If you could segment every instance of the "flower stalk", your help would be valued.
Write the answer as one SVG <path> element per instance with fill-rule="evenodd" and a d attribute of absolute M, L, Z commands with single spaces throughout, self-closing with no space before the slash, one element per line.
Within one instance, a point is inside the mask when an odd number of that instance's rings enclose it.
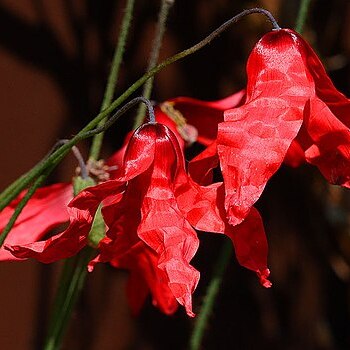
<path fill-rule="evenodd" d="M 155 35 L 151 52 L 149 59 L 147 70 L 148 71 L 155 67 L 158 61 L 160 49 L 161 49 L 162 42 L 166 27 L 166 23 L 169 11 L 175 0 L 162 0 L 161 7 L 158 18 Z M 143 86 L 142 96 L 146 98 L 146 99 L 150 99 L 153 86 L 154 77 L 149 78 Z M 145 105 L 141 104 L 140 103 L 137 113 L 134 124 L 134 130 L 142 124 L 145 112 Z"/>
<path fill-rule="evenodd" d="M 213 276 L 208 287 L 207 292 L 205 297 L 200 311 L 195 321 L 193 331 L 190 340 L 190 350 L 196 350 L 200 349 L 209 320 L 213 310 L 214 304 L 220 288 L 224 275 L 227 266 L 232 256 L 232 245 L 230 241 L 226 241 L 223 246 L 216 264 L 214 269 Z"/>
<path fill-rule="evenodd" d="M 88 272 L 86 266 L 95 253 L 95 250 L 89 247 L 87 247 L 76 256 L 66 260 L 63 268 L 55 301 L 50 325 L 49 326 L 48 333 L 44 347 L 44 350 L 55 350 L 60 348 L 65 331 L 69 324 L 69 319 L 83 287 L 86 276 Z"/>
<path fill-rule="evenodd" d="M 307 16 L 311 0 L 301 0 L 301 1 L 296 22 L 295 29 L 297 32 L 302 33 L 303 31 Z"/>
<path fill-rule="evenodd" d="M 117 44 L 114 55 L 111 68 L 100 111 L 101 112 L 109 106 L 113 100 L 114 95 L 117 82 L 119 75 L 120 68 L 131 23 L 135 0 L 127 0 L 124 17 L 123 18 Z M 101 150 L 104 133 L 102 132 L 94 136 L 90 150 L 90 154 L 89 158 L 94 160 L 98 160 L 100 151 Z M 99 122 L 99 126 L 102 126 L 106 121 L 108 116 L 107 116 Z"/>

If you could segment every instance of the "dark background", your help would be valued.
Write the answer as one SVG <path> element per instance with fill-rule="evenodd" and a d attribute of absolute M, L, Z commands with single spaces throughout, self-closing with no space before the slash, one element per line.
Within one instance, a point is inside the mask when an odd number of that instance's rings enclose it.
<path fill-rule="evenodd" d="M 204 341 L 203 349 L 350 349 L 349 291 L 350 269 L 350 198 L 347 191 L 327 184 L 314 168 L 305 166 L 298 169 L 281 168 L 269 184 L 258 204 L 263 216 L 270 245 L 269 263 L 272 271 L 273 289 L 266 290 L 259 286 L 254 274 L 240 267 L 234 259 L 228 268 Z M 123 12 L 125 2 L 113 0 L 96 1 L 78 0 L 0 0 L 0 96 L 1 118 L 0 187 L 4 187 L 36 163 L 58 139 L 72 136 L 98 112 Z M 93 274 L 89 275 L 87 286 L 73 318 L 64 349 L 186 349 L 192 323 L 181 308 L 172 318 L 162 315 L 147 302 L 138 320 L 130 316 L 124 293 L 127 275 L 108 266 L 98 266 Z M 263 16 L 253 15 L 234 26 L 208 46 L 194 55 L 165 69 L 156 78 L 152 98 L 159 101 L 182 95 L 211 100 L 221 98 L 245 87 L 245 62 L 253 45 L 270 27 Z M 40 349 L 45 331 L 53 293 L 61 263 L 46 265 L 29 261 L 22 263 L 0 263 L 0 349 L 22 350 Z M 282 27 L 294 27 L 299 1 L 275 0 L 258 1 L 206 0 L 176 0 L 169 17 L 161 58 L 165 58 L 197 42 L 227 19 L 246 8 L 257 6 L 265 7 L 273 13 Z M 350 3 L 346 0 L 313 0 L 304 34 L 323 60 L 336 86 L 350 96 Z M 117 87 L 117 95 L 144 73 L 160 1 L 136 0 L 134 19 Z M 193 263 L 203 274 L 194 298 L 194 310 L 198 311 L 216 259 L 224 238 L 202 233 L 200 250 Z M 131 128 L 134 113 L 107 132 L 103 153 L 106 157 L 122 143 L 124 133 Z M 75 161 L 70 155 L 51 177 L 50 182 L 69 181 L 74 172 Z M 87 156 L 87 143 L 78 145 Z"/>

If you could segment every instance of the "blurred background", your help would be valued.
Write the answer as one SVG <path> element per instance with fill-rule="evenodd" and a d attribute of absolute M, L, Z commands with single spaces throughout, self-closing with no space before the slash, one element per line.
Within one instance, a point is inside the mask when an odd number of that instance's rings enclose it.
<path fill-rule="evenodd" d="M 329 186 L 315 169 L 306 165 L 297 169 L 282 167 L 269 184 L 258 204 L 264 219 L 270 247 L 269 262 L 273 287 L 267 291 L 260 286 L 254 274 L 239 266 L 234 257 L 227 269 L 222 287 L 205 335 L 202 349 L 350 349 L 349 291 L 350 269 L 350 197 L 349 192 L 335 186 Z M 116 0 L 95 1 L 91 0 L 0 0 L 0 96 L 1 120 L 0 185 L 1 189 L 40 160 L 58 139 L 70 137 L 98 113 L 126 1 Z M 124 291 L 127 274 L 102 264 L 88 278 L 87 285 L 73 317 L 63 349 L 105 350 L 114 349 L 186 349 L 193 321 L 186 316 L 182 308 L 172 317 L 164 316 L 148 302 L 137 320 L 130 316 Z M 152 98 L 159 101 L 178 96 L 189 96 L 210 100 L 222 98 L 245 87 L 245 62 L 254 44 L 271 27 L 263 16 L 252 15 L 232 27 L 203 50 L 165 69 L 156 76 Z M 44 265 L 31 261 L 16 263 L 0 263 L 0 349 L 21 350 L 40 349 L 45 335 L 50 308 L 61 264 Z M 175 0 L 169 15 L 168 24 L 160 57 L 165 58 L 196 43 L 227 19 L 244 9 L 257 6 L 270 10 L 283 27 L 294 27 L 300 1 L 274 0 L 257 1 L 225 0 Z M 350 96 L 350 2 L 346 0 L 312 0 L 304 35 L 320 56 L 337 88 Z M 146 67 L 161 0 L 136 0 L 134 17 L 117 88 L 117 95 L 142 75 Z M 201 249 L 192 263 L 201 271 L 202 277 L 194 297 L 194 310 L 198 312 L 224 237 L 201 233 Z M 102 156 L 106 157 L 122 144 L 124 135 L 131 127 L 136 110 L 107 132 Z M 50 178 L 50 182 L 70 181 L 76 165 L 73 157 L 69 156 Z M 78 145 L 87 157 L 89 142 Z"/>

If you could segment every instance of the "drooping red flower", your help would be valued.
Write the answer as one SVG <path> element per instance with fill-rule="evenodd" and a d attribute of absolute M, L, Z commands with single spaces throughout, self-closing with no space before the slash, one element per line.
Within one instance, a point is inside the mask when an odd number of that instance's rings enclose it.
<path fill-rule="evenodd" d="M 189 165 L 189 172 L 198 182 L 205 183 L 211 180 L 211 170 L 220 163 L 226 190 L 225 205 L 229 222 L 234 225 L 240 223 L 248 214 L 252 206 L 260 196 L 268 180 L 277 170 L 283 161 L 292 166 L 298 166 L 305 161 L 317 166 L 329 182 L 350 187 L 349 161 L 350 157 L 349 115 L 350 107 L 349 100 L 334 87 L 317 56 L 303 39 L 292 30 L 275 30 L 265 35 L 254 48 L 249 58 L 247 66 L 248 82 L 246 100 L 244 104 L 224 112 L 225 121 L 219 124 L 218 138 L 207 149 L 192 160 Z"/>
<path fill-rule="evenodd" d="M 199 280 L 199 273 L 189 263 L 198 248 L 198 239 L 194 230 L 179 210 L 173 190 L 172 182 L 176 173 L 177 155 L 174 151 L 174 146 L 168 135 L 170 130 L 161 124 L 149 124 L 143 126 L 136 131 L 130 140 L 124 164 L 115 180 L 111 180 L 96 186 L 83 190 L 69 205 L 71 219 L 69 227 L 62 233 L 47 240 L 26 245 L 7 247 L 16 256 L 22 258 L 33 257 L 43 262 L 52 262 L 75 254 L 86 245 L 93 219 L 99 204 L 104 201 L 108 203 L 105 214 L 105 221 L 108 227 L 107 238 L 111 240 L 108 245 L 118 246 L 118 235 L 123 234 L 136 234 L 128 231 L 129 225 L 135 224 L 137 233 L 137 240 L 145 243 L 157 256 L 157 268 L 162 271 L 167 284 L 173 295 L 180 304 L 184 305 L 188 314 L 193 317 L 191 306 L 191 296 Z M 107 249 L 104 241 L 100 248 L 100 261 L 113 261 L 117 265 L 118 249 Z M 108 215 L 113 210 L 114 215 Z M 124 249 L 123 254 L 128 250 Z"/>
<path fill-rule="evenodd" d="M 225 205 L 230 223 L 239 224 L 248 214 L 252 206 L 260 196 L 267 182 L 280 166 L 292 141 L 297 135 L 302 124 L 305 108 L 314 91 L 314 83 L 307 71 L 301 54 L 297 36 L 290 32 L 283 30 L 276 30 L 265 35 L 257 44 L 250 55 L 247 65 L 247 72 L 248 80 L 246 101 L 242 106 L 226 111 L 224 117 L 225 121 L 219 124 L 217 148 L 226 189 Z"/>

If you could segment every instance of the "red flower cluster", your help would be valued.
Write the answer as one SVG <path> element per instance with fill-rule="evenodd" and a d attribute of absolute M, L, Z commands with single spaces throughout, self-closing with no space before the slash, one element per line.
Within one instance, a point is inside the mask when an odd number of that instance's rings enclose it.
<path fill-rule="evenodd" d="M 253 49 L 247 64 L 248 81 L 246 90 L 220 101 L 205 102 L 187 98 L 176 98 L 156 107 L 157 123 L 146 123 L 127 137 L 125 144 L 109 162 L 119 166 L 111 175 L 112 179 L 84 190 L 66 205 L 71 195 L 71 186 L 59 184 L 40 189 L 29 202 L 7 239 L 5 247 L 18 259 L 33 258 L 46 263 L 74 255 L 87 244 L 95 215 L 100 205 L 107 233 L 98 245 L 98 254 L 89 264 L 90 271 L 97 262 L 109 262 L 115 267 L 129 270 L 128 298 L 133 311 L 137 313 L 150 292 L 154 304 L 167 314 L 174 313 L 179 303 L 184 306 L 188 315 L 193 316 L 191 298 L 199 279 L 199 273 L 190 263 L 198 248 L 197 230 L 225 234 L 232 240 L 239 263 L 257 273 L 263 286 L 269 287 L 267 263 L 267 243 L 261 218 L 254 205 L 261 195 L 267 182 L 283 162 L 295 166 L 305 161 L 318 167 L 327 180 L 349 188 L 349 149 L 350 144 L 349 125 L 349 100 L 334 88 L 318 58 L 306 42 L 296 32 L 282 29 L 267 33 Z M 185 166 L 183 148 L 197 141 L 207 148 Z M 39 241 L 49 229 L 69 219 L 70 224 L 66 230 L 44 241 Z M 17 199 L 0 214 L 0 227 L 5 225 L 19 199 Z M 213 182 L 212 169 L 220 167 L 224 182 Z M 12 259 L 7 251 L 1 250 L 1 260 Z"/>

